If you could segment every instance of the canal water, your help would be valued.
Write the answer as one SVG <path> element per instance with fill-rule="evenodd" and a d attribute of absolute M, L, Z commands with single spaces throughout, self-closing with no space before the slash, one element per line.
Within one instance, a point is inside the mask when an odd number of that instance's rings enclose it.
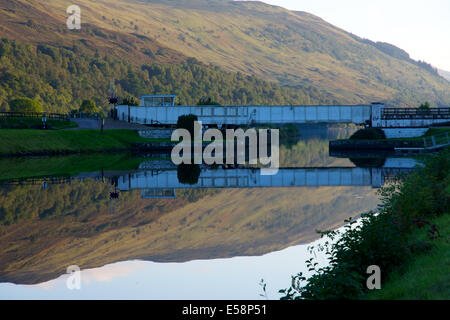
<path fill-rule="evenodd" d="M 308 247 L 322 241 L 316 231 L 340 228 L 347 218 L 375 209 L 379 203 L 377 189 L 398 173 L 412 171 L 413 159 L 391 158 L 380 161 L 368 161 L 329 156 L 328 140 L 349 137 L 357 129 L 348 127 L 302 126 L 299 141 L 280 146 L 280 166 L 294 171 L 282 171 L 269 184 L 255 178 L 255 171 L 218 168 L 214 170 L 200 167 L 192 179 L 162 158 L 124 159 L 111 166 L 112 158 L 77 157 L 68 159 L 42 158 L 18 160 L 1 172 L 0 187 L 0 299 L 280 299 L 279 289 L 289 288 L 291 277 L 301 271 L 308 275 L 305 260 L 311 257 Z M 68 266 L 78 266 L 82 272 L 68 275 Z M 319 262 L 325 265 L 326 259 L 318 252 L 313 252 Z M 56 175 L 45 174 L 53 164 Z M 266 284 L 266 292 L 262 291 L 261 278 Z M 127 164 L 138 162 L 131 168 Z"/>

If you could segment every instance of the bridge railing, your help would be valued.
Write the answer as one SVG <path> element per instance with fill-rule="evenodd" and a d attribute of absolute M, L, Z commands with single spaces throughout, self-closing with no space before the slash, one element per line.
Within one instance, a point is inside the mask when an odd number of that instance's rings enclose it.
<path fill-rule="evenodd" d="M 383 108 L 381 115 L 381 119 L 384 120 L 412 119 L 450 119 L 450 108 L 431 108 L 427 109 L 413 108 Z"/>
<path fill-rule="evenodd" d="M 445 132 L 447 133 L 444 133 L 432 136 L 426 137 L 423 138 L 424 144 L 424 148 L 426 149 L 430 149 L 437 148 L 445 146 L 450 145 L 450 132 Z"/>
<path fill-rule="evenodd" d="M 25 112 L 0 112 L 0 118 L 36 118 L 43 119 L 41 118 L 45 117 L 48 119 L 56 119 L 69 121 L 70 119 L 69 115 L 67 114 L 51 113 L 45 113 Z"/>

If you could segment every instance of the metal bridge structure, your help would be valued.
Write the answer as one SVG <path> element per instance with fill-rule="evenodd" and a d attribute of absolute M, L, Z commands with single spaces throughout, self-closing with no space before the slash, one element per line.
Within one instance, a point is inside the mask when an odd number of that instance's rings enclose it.
<path fill-rule="evenodd" d="M 374 103 L 366 105 L 263 105 L 239 105 L 219 106 L 215 105 L 179 106 L 175 105 L 175 95 L 170 95 L 149 95 L 141 97 L 141 106 L 132 106 L 122 105 L 116 106 L 118 120 L 147 125 L 175 125 L 180 115 L 195 114 L 204 125 L 225 126 L 245 126 L 255 124 L 285 124 L 290 123 L 294 124 L 315 123 L 351 123 L 381 128 L 424 128 L 436 123 L 450 122 L 450 108 L 431 108 L 427 109 L 413 108 L 397 108 L 387 107 L 381 103 Z"/>

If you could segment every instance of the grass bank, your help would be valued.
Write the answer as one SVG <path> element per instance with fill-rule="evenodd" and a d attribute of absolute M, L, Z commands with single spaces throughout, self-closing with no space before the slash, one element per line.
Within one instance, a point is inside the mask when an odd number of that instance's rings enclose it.
<path fill-rule="evenodd" d="M 148 139 L 140 137 L 136 131 L 132 130 L 104 130 L 103 134 L 98 130 L 47 130 L 13 130 L 5 129 L 0 131 L 0 156 L 42 155 L 80 153 L 124 151 L 131 150 L 132 143 L 143 142 L 158 142 L 158 139 Z"/>
<path fill-rule="evenodd" d="M 448 235 L 450 235 L 450 224 L 449 213 L 431 220 L 430 223 L 439 227 L 439 232 L 441 236 L 433 241 L 430 245 L 427 252 L 415 256 L 404 266 L 399 268 L 391 273 L 388 280 L 384 284 L 381 290 L 375 290 L 368 293 L 364 298 L 374 300 L 422 300 L 426 299 L 439 300 L 448 300 L 450 297 L 450 243 Z M 411 234 L 411 242 L 424 244 L 429 243 L 429 231 L 425 228 L 417 230 Z"/>
<path fill-rule="evenodd" d="M 330 263 L 324 267 L 318 267 L 314 258 L 307 260 L 307 266 L 314 274 L 307 278 L 301 273 L 294 276 L 291 287 L 281 291 L 284 295 L 282 299 L 432 299 L 450 299 L 449 254 L 450 189 L 450 148 L 435 155 L 429 155 L 424 161 L 424 166 L 405 178 L 379 190 L 382 202 L 377 211 L 363 214 L 358 222 L 354 219 L 346 220 L 345 232 L 333 231 L 320 232 L 323 236 L 328 237 L 328 243 L 323 247 Z M 377 265 L 381 271 L 381 290 L 371 291 L 367 288 L 368 266 Z"/>
<path fill-rule="evenodd" d="M 42 128 L 43 124 L 41 119 L 37 118 L 22 118 L 24 117 L 17 118 L 13 118 L 7 117 L 9 118 L 0 118 L 0 129 L 33 129 Z M 53 129 L 57 130 L 61 129 L 74 128 L 78 127 L 78 124 L 72 121 L 68 121 L 55 119 L 49 119 L 45 122 L 49 129 Z"/>

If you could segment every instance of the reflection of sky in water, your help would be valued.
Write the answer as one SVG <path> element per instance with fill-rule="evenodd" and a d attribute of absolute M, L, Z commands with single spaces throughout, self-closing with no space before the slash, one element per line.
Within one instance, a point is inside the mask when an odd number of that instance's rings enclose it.
<path fill-rule="evenodd" d="M 291 275 L 301 272 L 307 274 L 305 260 L 311 257 L 307 249 L 308 245 L 297 245 L 278 252 L 274 252 L 258 257 L 238 257 L 226 259 L 200 260 L 183 263 L 158 263 L 142 261 L 131 261 L 115 263 L 99 268 L 83 270 L 81 274 L 82 281 L 81 290 L 69 290 L 66 286 L 67 275 L 63 275 L 57 279 L 35 285 L 16 285 L 8 283 L 0 283 L 0 299 L 162 299 L 222 299 L 226 300 L 237 299 L 266 299 L 260 296 L 263 292 L 259 283 L 262 277 L 267 284 L 266 290 L 269 299 L 279 299 L 280 295 L 277 290 L 287 288 L 290 284 Z M 317 253 L 318 260 L 322 265 L 326 261 L 322 253 Z M 316 244 L 325 240 L 318 240 Z"/>

